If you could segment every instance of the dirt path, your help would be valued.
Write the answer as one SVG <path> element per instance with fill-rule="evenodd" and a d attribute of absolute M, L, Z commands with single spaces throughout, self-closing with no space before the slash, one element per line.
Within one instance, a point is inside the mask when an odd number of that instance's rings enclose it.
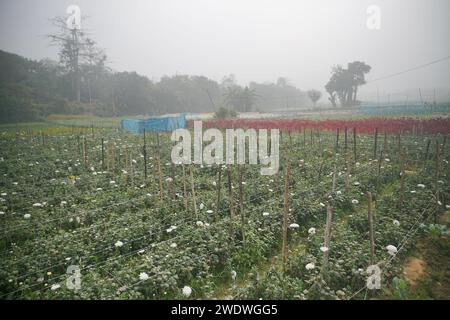
<path fill-rule="evenodd" d="M 408 284 L 407 294 L 409 299 L 450 299 L 450 236 L 439 235 L 441 236 L 427 236 L 419 242 L 413 256 L 409 258 L 404 266 L 404 277 Z M 441 216 L 440 223 L 450 227 L 448 219 L 450 212 L 447 212 Z"/>

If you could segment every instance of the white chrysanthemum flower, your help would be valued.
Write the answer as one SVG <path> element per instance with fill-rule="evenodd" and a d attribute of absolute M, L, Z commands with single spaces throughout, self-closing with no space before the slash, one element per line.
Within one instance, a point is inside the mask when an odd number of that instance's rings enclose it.
<path fill-rule="evenodd" d="M 355 187 L 356 186 L 359 186 L 360 184 L 360 182 L 354 182 Z"/>
<path fill-rule="evenodd" d="M 61 201 L 60 205 L 63 206 L 67 205 L 67 201 Z"/>
<path fill-rule="evenodd" d="M 172 248 L 176 248 L 177 246 L 177 244 L 175 243 L 171 243 L 170 247 Z"/>
<path fill-rule="evenodd" d="M 142 281 L 144 281 L 148 279 L 149 277 L 147 273 L 143 272 L 142 271 L 139 275 L 139 279 Z"/>
<path fill-rule="evenodd" d="M 263 215 L 264 216 L 268 216 L 271 214 L 268 212 L 263 212 L 262 216 Z"/>
<path fill-rule="evenodd" d="M 207 210 L 206 213 L 211 214 L 213 213 L 213 210 Z"/>
<path fill-rule="evenodd" d="M 339 190 L 337 191 L 336 192 L 337 195 L 341 195 L 343 193 Z"/>
<path fill-rule="evenodd" d="M 214 186 L 218 185 L 217 184 L 216 181 L 213 181 L 212 184 Z"/>
<path fill-rule="evenodd" d="M 123 242 L 119 240 L 119 242 L 118 240 L 115 244 L 116 247 L 122 247 L 123 246 Z"/>
<path fill-rule="evenodd" d="M 316 228 L 312 227 L 310 229 L 309 227 L 308 233 L 310 236 L 314 235 L 316 232 Z"/>
<path fill-rule="evenodd" d="M 54 291 L 60 288 L 62 286 L 60 284 L 56 283 L 57 284 L 53 284 L 51 287 L 51 290 Z"/>
<path fill-rule="evenodd" d="M 338 296 L 345 296 L 345 292 L 341 290 L 337 290 L 336 293 Z"/>
<path fill-rule="evenodd" d="M 417 184 L 417 187 L 422 188 L 422 189 L 426 187 L 425 186 L 424 184 Z"/>
<path fill-rule="evenodd" d="M 184 286 L 182 290 L 182 294 L 186 297 L 190 297 L 190 296 L 192 293 L 192 288 L 188 286 Z"/>
<path fill-rule="evenodd" d="M 31 215 L 29 214 L 24 214 L 24 218 L 26 219 L 30 219 L 31 217 Z"/>
<path fill-rule="evenodd" d="M 415 194 L 417 192 L 415 190 L 411 190 L 410 192 L 411 194 Z"/>
<path fill-rule="evenodd" d="M 116 184 L 117 183 L 113 180 L 111 180 L 110 183 L 112 185 Z"/>
<path fill-rule="evenodd" d="M 167 183 L 168 182 L 172 182 L 174 180 L 170 177 L 169 177 L 165 179 Z"/>
<path fill-rule="evenodd" d="M 325 253 L 326 252 L 330 251 L 329 250 L 329 248 L 325 246 L 321 246 L 323 247 L 320 247 L 320 250 Z"/>
<path fill-rule="evenodd" d="M 100 188 L 97 188 L 96 191 L 102 191 L 104 189 Z"/>
<path fill-rule="evenodd" d="M 237 272 L 234 270 L 232 270 L 231 273 L 231 277 L 233 281 L 235 281 L 237 276 Z"/>
<path fill-rule="evenodd" d="M 313 270 L 315 268 L 315 264 L 311 262 L 312 263 L 309 263 L 304 267 L 308 270 Z"/>
<path fill-rule="evenodd" d="M 393 222 L 394 226 L 399 227 L 400 226 L 400 222 L 397 220 L 393 220 Z"/>
<path fill-rule="evenodd" d="M 0 211 L 0 215 L 4 215 L 6 213 L 4 211 Z"/>
<path fill-rule="evenodd" d="M 295 229 L 300 227 L 299 226 L 297 223 L 293 223 L 289 225 L 289 228 Z"/>
<path fill-rule="evenodd" d="M 352 204 L 357 204 L 360 202 L 356 199 L 352 199 Z"/>
<path fill-rule="evenodd" d="M 204 225 L 205 224 L 201 221 L 197 221 L 196 224 L 198 227 L 203 227 Z"/>
<path fill-rule="evenodd" d="M 321 202 L 320 201 L 320 206 L 323 207 L 325 207 L 325 204 Z"/>
<path fill-rule="evenodd" d="M 43 207 L 43 204 L 39 203 L 35 203 L 34 202 L 33 207 Z"/>
<path fill-rule="evenodd" d="M 442 202 L 441 201 L 437 201 L 437 204 L 440 206 L 442 206 Z"/>
<path fill-rule="evenodd" d="M 202 203 L 200 203 L 199 208 L 201 210 L 205 209 L 204 208 L 204 204 Z"/>
<path fill-rule="evenodd" d="M 386 245 L 386 249 L 387 249 L 389 254 L 393 256 L 397 254 L 398 251 L 396 247 L 392 245 L 388 245 L 387 247 Z"/>

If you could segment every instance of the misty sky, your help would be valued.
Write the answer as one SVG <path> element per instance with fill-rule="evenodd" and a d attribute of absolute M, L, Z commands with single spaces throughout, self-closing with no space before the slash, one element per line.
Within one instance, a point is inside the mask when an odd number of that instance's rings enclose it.
<path fill-rule="evenodd" d="M 314 88 L 322 90 L 329 77 L 331 66 L 357 60 L 364 61 L 373 67 L 367 79 L 373 79 L 429 62 L 450 55 L 450 0 L 372 0 L 312 0 L 308 1 L 266 0 L 114 0 L 72 0 L 0 0 L 0 49 L 36 59 L 47 57 L 56 58 L 56 47 L 49 47 L 44 35 L 53 31 L 48 18 L 65 14 L 68 4 L 77 4 L 89 18 L 83 26 L 106 51 L 112 68 L 119 71 L 136 71 L 156 81 L 163 75 L 183 74 L 204 75 L 218 81 L 227 74 L 234 73 L 240 84 L 246 84 L 250 81 L 265 82 L 275 82 L 279 76 L 287 77 L 291 83 L 304 90 Z M 450 59 L 427 68 L 389 79 L 366 85 L 362 92 L 368 94 L 379 90 L 383 94 L 418 88 L 428 89 L 439 88 L 450 93 Z M 381 30 L 369 30 L 366 25 L 368 5 L 377 4 L 381 10 Z"/>

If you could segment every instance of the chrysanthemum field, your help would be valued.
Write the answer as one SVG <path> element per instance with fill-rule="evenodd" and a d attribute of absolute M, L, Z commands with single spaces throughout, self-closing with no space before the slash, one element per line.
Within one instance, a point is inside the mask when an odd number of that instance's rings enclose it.
<path fill-rule="evenodd" d="M 404 273 L 404 264 L 422 242 L 449 247 L 448 217 L 450 205 L 448 120 L 439 119 L 439 126 L 425 123 L 382 126 L 382 121 L 368 131 L 366 122 L 341 123 L 319 127 L 306 124 L 282 128 L 279 173 L 272 176 L 261 176 L 258 165 L 181 165 L 172 163 L 170 133 L 138 135 L 126 134 L 114 128 L 89 127 L 10 128 L 0 132 L 0 299 L 344 299 L 409 298 L 413 286 Z M 234 124 L 249 128 L 255 124 Z"/>

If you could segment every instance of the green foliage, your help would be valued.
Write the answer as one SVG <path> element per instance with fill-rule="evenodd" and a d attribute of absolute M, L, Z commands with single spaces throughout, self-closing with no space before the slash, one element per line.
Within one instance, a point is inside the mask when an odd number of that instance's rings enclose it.
<path fill-rule="evenodd" d="M 407 299 L 407 285 L 405 281 L 405 280 L 402 279 L 397 277 L 394 277 L 392 282 L 393 284 L 395 297 L 398 299 L 405 300 Z"/>
<path fill-rule="evenodd" d="M 220 107 L 216 112 L 215 110 L 214 117 L 218 119 L 232 118 L 236 118 L 237 116 L 237 112 L 234 110 L 229 109 L 224 107 Z"/>

